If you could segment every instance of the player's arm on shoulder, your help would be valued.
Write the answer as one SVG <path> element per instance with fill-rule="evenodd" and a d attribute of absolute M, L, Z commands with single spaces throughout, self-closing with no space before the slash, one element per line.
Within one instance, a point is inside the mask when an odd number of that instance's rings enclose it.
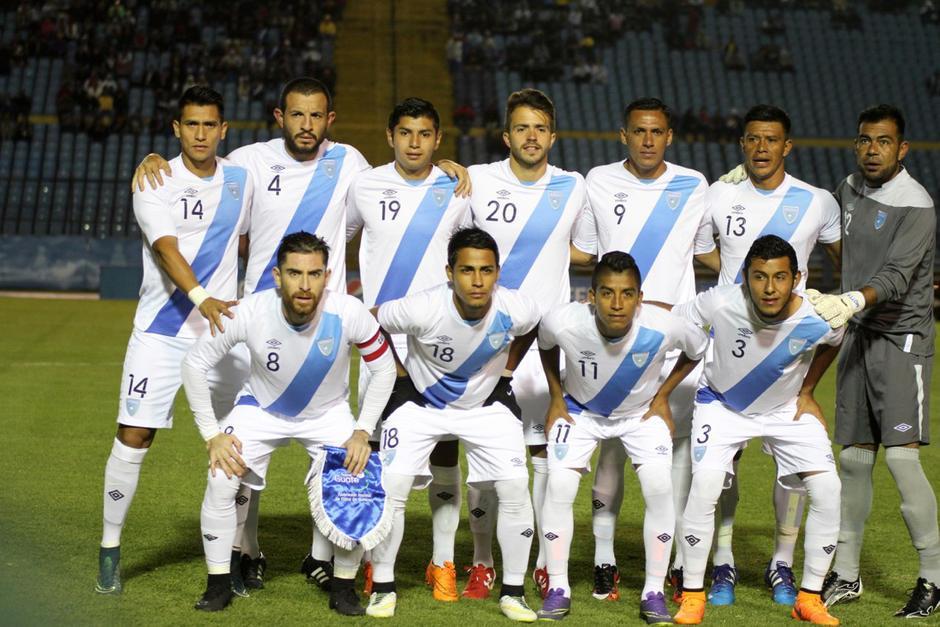
<path fill-rule="evenodd" d="M 430 323 L 429 319 L 438 308 L 431 297 L 430 291 L 425 291 L 384 302 L 375 309 L 376 318 L 383 329 L 391 334 L 420 335 Z"/>
<path fill-rule="evenodd" d="M 434 164 L 445 173 L 450 178 L 457 181 L 457 185 L 455 186 L 454 193 L 457 197 L 465 198 L 470 196 L 472 192 L 472 182 L 467 168 L 460 164 L 451 160 L 443 159 Z"/>
<path fill-rule="evenodd" d="M 573 227 L 570 248 L 571 265 L 580 266 L 588 266 L 594 264 L 597 254 L 597 233 L 595 217 L 592 208 L 588 205 L 581 212 Z"/>
<path fill-rule="evenodd" d="M 671 309 L 672 313 L 700 327 L 706 327 L 712 324 L 713 316 L 720 304 L 722 286 L 716 286 L 698 294 L 692 299 L 683 303 L 673 305 Z"/>
<path fill-rule="evenodd" d="M 359 210 L 357 200 L 359 175 L 353 181 L 347 193 L 346 200 L 346 238 L 347 242 L 351 241 L 362 228 L 364 224 L 364 220 Z"/>
<path fill-rule="evenodd" d="M 555 307 L 545 315 L 539 325 L 538 336 L 539 355 L 548 386 L 550 401 L 545 420 L 545 433 L 547 434 L 555 422 L 560 419 L 571 423 L 575 422 L 568 411 L 564 396 L 564 388 L 561 377 L 560 370 L 561 349 L 559 344 L 558 335 L 563 332 L 562 325 L 565 311 L 571 304 Z"/>
<path fill-rule="evenodd" d="M 131 182 L 131 191 L 134 192 L 135 188 L 142 192 L 145 188 L 145 180 L 152 190 L 164 185 L 162 174 L 171 177 L 172 171 L 167 160 L 159 154 L 153 153 L 149 153 L 141 162 L 136 169 Z"/>

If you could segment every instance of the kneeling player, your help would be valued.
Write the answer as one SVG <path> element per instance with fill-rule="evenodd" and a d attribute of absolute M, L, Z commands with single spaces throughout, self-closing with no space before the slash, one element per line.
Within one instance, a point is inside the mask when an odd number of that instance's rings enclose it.
<path fill-rule="evenodd" d="M 808 301 L 792 290 L 801 281 L 795 251 L 789 243 L 773 234 L 756 239 L 744 260 L 745 285 L 723 285 L 710 289 L 689 302 L 673 308 L 673 312 L 702 326 L 710 325 L 714 333 L 714 350 L 705 363 L 703 386 L 697 394 L 693 422 L 693 482 L 683 521 L 684 586 L 683 601 L 674 621 L 681 624 L 699 624 L 705 611 L 704 574 L 714 531 L 714 509 L 728 473 L 733 472 L 733 457 L 750 438 L 763 437 L 776 461 L 778 482 L 802 478 L 810 501 L 805 533 L 803 579 L 791 616 L 818 624 L 837 625 L 840 621 L 828 614 L 819 594 L 834 551 L 838 532 L 841 488 L 822 411 L 812 395 L 819 380 L 837 354 L 843 330 L 831 330 Z"/>
<path fill-rule="evenodd" d="M 671 551 L 675 518 L 671 479 L 672 447 L 669 395 L 704 355 L 707 339 L 704 331 L 654 305 L 641 306 L 640 271 L 631 255 L 614 250 L 604 255 L 594 270 L 588 303 L 570 303 L 553 309 L 540 323 L 539 343 L 552 400 L 546 420 L 549 472 L 548 489 L 542 516 L 550 589 L 538 617 L 557 621 L 569 613 L 571 601 L 567 569 L 574 524 L 572 509 L 582 473 L 589 471 L 590 458 L 599 442 L 617 437 L 635 465 L 645 502 L 644 541 L 646 556 L 646 580 L 641 596 L 641 616 L 648 624 L 672 623 L 662 592 Z M 661 372 L 669 351 L 682 350 L 674 369 L 661 385 Z M 564 352 L 567 376 L 562 385 L 558 364 L 558 347 Z"/>
<path fill-rule="evenodd" d="M 515 359 L 525 352 L 539 318 L 537 304 L 514 290 L 496 286 L 500 261 L 494 238 L 477 228 L 456 231 L 449 240 L 447 276 L 451 283 L 385 303 L 376 310 L 378 318 L 386 332 L 406 334 L 408 354 L 404 365 L 415 387 L 415 397 L 395 410 L 383 425 L 381 444 L 385 487 L 394 512 L 393 529 L 389 537 L 372 551 L 374 589 L 367 611 L 371 616 L 392 617 L 397 601 L 394 579 L 394 564 L 403 535 L 405 505 L 417 477 L 424 486 L 430 478 L 429 459 L 432 450 L 443 437 L 456 436 L 464 445 L 469 466 L 468 484 L 491 484 L 499 498 L 497 534 L 503 557 L 503 582 L 499 607 L 509 619 L 532 622 L 537 616 L 525 603 L 523 585 L 534 530 L 522 423 L 505 404 L 488 401 L 508 362 L 511 349 Z"/>
<path fill-rule="evenodd" d="M 357 298 L 324 290 L 329 278 L 327 244 L 320 238 L 301 231 L 285 237 L 277 252 L 277 265 L 273 270 L 278 291 L 268 290 L 246 297 L 239 306 L 234 323 L 216 337 L 203 336 L 187 355 L 183 365 L 183 383 L 201 434 L 206 441 L 211 466 L 201 513 L 201 527 L 209 575 L 207 589 L 195 608 L 210 611 L 223 609 L 232 598 L 229 586 L 230 548 L 236 535 L 236 496 L 242 481 L 254 489 L 264 489 L 266 472 L 272 451 L 296 438 L 315 457 L 323 445 L 346 447 L 345 468 L 354 475 L 362 471 L 370 453 L 368 438 L 389 396 L 395 379 L 394 361 L 374 318 Z M 233 411 L 217 426 L 209 399 L 205 373 L 238 343 L 246 344 L 251 355 L 251 372 Z M 362 548 L 350 551 L 334 546 L 335 568 L 329 607 L 349 616 L 365 614 L 352 587 Z M 349 410 L 346 377 L 349 366 L 350 345 L 355 343 L 373 377 L 356 422 Z"/>

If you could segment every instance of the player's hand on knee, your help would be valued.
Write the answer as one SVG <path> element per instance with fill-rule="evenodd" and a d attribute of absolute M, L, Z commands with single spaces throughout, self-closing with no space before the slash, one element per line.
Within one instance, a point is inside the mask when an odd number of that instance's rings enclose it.
<path fill-rule="evenodd" d="M 216 470 L 220 470 L 230 479 L 234 476 L 243 477 L 248 468 L 240 454 L 242 450 L 242 444 L 236 436 L 224 433 L 220 433 L 206 442 L 209 459 L 210 472 L 215 476 Z"/>
<path fill-rule="evenodd" d="M 238 300 L 224 301 L 210 297 L 207 297 L 199 306 L 199 311 L 209 323 L 210 331 L 213 338 L 216 334 L 216 330 L 224 334 L 224 329 L 222 323 L 222 316 L 226 317 L 230 319 L 234 319 L 234 313 L 229 309 L 238 304 Z"/>
<path fill-rule="evenodd" d="M 472 186 L 468 171 L 464 166 L 451 160 L 443 159 L 436 164 L 449 178 L 458 180 L 454 190 L 455 195 L 462 198 L 471 196 Z"/>
<path fill-rule="evenodd" d="M 501 376 L 493 390 L 484 402 L 482 406 L 489 406 L 498 403 L 507 408 L 517 419 L 522 420 L 522 411 L 515 397 L 511 384 L 512 376 Z"/>
<path fill-rule="evenodd" d="M 719 181 L 731 184 L 738 184 L 748 178 L 748 174 L 743 163 L 737 166 L 720 177 L 719 176 Z"/>
<path fill-rule="evenodd" d="M 356 476 L 362 473 L 365 468 L 372 450 L 368 440 L 368 432 L 361 430 L 356 430 L 350 438 L 343 445 L 347 452 L 344 462 L 344 468 L 352 475 Z"/>
<path fill-rule="evenodd" d="M 146 180 L 152 189 L 156 189 L 164 184 L 161 171 L 168 176 L 172 176 L 172 171 L 167 160 L 155 153 L 149 153 L 138 166 L 132 178 L 131 191 L 134 192 L 136 187 L 141 192 L 145 190 L 144 181 Z"/>
<path fill-rule="evenodd" d="M 546 416 L 544 433 L 547 435 L 557 421 L 562 420 L 569 423 L 574 424 L 575 422 L 568 411 L 567 406 L 563 398 L 557 399 L 552 397 Z"/>
<path fill-rule="evenodd" d="M 797 396 L 797 406 L 794 421 L 799 421 L 803 416 L 808 415 L 815 417 L 822 425 L 828 434 L 828 424 L 823 414 L 822 408 L 815 399 L 812 393 L 802 392 Z"/>
<path fill-rule="evenodd" d="M 641 423 L 653 417 L 659 417 L 666 425 L 669 430 L 671 437 L 675 430 L 670 407 L 668 402 L 668 398 L 663 398 L 658 395 L 653 398 L 647 411 L 641 418 Z"/>

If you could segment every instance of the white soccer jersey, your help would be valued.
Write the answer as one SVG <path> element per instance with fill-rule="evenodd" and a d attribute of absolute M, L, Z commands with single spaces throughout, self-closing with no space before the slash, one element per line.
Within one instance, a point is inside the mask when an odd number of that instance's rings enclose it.
<path fill-rule="evenodd" d="M 364 301 L 369 307 L 435 286 L 446 280 L 447 247 L 450 235 L 457 228 L 470 224 L 469 199 L 454 196 L 455 182 L 435 166 L 423 181 L 413 182 L 402 178 L 392 162 L 359 175 L 353 182 L 347 198 L 347 239 L 351 239 L 360 228 L 363 232 L 359 252 L 360 273 Z"/>
<path fill-rule="evenodd" d="M 697 171 L 666 162 L 666 171 L 655 180 L 639 179 L 625 168 L 622 161 L 593 168 L 585 178 L 590 207 L 583 213 L 576 226 L 573 243 L 578 249 L 601 257 L 612 249 L 627 252 L 634 258 L 641 273 L 644 298 L 672 304 L 690 299 L 695 296 L 695 278 L 693 266 L 693 250 L 696 239 L 711 237 L 711 225 L 705 218 L 705 196 L 708 185 L 704 176 Z"/>
<path fill-rule="evenodd" d="M 805 287 L 809 257 L 817 241 L 824 244 L 832 243 L 841 240 L 840 211 L 839 206 L 830 192 L 814 187 L 787 174 L 779 187 L 772 191 L 759 190 L 749 179 L 737 185 L 718 181 L 711 185 L 706 195 L 706 213 L 719 242 L 721 268 L 719 276 L 719 285 L 742 282 L 742 267 L 744 259 L 753 242 L 763 235 L 776 235 L 790 242 L 796 252 L 799 268 L 803 275 L 799 288 Z M 696 254 L 708 252 L 716 247 L 711 236 L 696 241 Z"/>
<path fill-rule="evenodd" d="M 387 332 L 407 334 L 407 357 L 404 365 L 415 385 L 430 405 L 439 408 L 473 409 L 480 406 L 493 390 L 507 363 L 509 346 L 514 338 L 528 333 L 539 321 L 538 304 L 515 290 L 499 287 L 494 290 L 492 305 L 484 318 L 472 323 L 462 319 L 453 301 L 453 290 L 445 283 L 434 288 L 380 305 L 377 316 L 381 325 Z"/>
<path fill-rule="evenodd" d="M 564 354 L 566 375 L 564 385 L 569 408 L 577 413 L 586 410 L 608 417 L 632 417 L 645 411 L 663 381 L 661 373 L 669 351 L 679 349 L 694 361 L 703 358 L 708 338 L 699 327 L 654 305 L 640 305 L 629 333 L 618 341 L 610 341 L 601 335 L 596 324 L 593 308 L 588 303 L 569 303 L 557 307 L 544 317 L 539 326 L 538 346 L 545 351 L 559 345 Z"/>
<path fill-rule="evenodd" d="M 250 247 L 245 279 L 245 295 L 275 287 L 271 269 L 276 265 L 276 251 L 285 235 L 302 230 L 321 236 L 330 247 L 328 267 L 332 273 L 328 288 L 336 293 L 346 293 L 345 262 L 345 205 L 348 188 L 356 174 L 370 166 L 355 147 L 327 140 L 323 141 L 315 158 L 309 161 L 297 161 L 286 151 L 282 137 L 265 142 L 258 142 L 234 150 L 227 158 L 248 169 L 256 190 L 251 208 L 249 233 Z"/>
<path fill-rule="evenodd" d="M 713 333 L 713 349 L 705 365 L 703 384 L 697 395 L 697 402 L 721 401 L 736 411 L 751 416 L 765 415 L 795 402 L 817 345 L 821 344 L 840 345 L 845 327 L 833 331 L 805 298 L 795 314 L 780 322 L 766 323 L 760 319 L 743 285 L 730 284 L 714 287 L 700 294 L 693 300 L 673 308 L 672 312 L 701 326 L 711 325 Z"/>
<path fill-rule="evenodd" d="M 587 204 L 584 180 L 579 173 L 566 171 L 550 165 L 542 178 L 531 184 L 522 183 L 511 170 L 507 160 L 468 168 L 473 188 L 470 204 L 474 224 L 494 237 L 499 248 L 501 264 L 499 285 L 517 290 L 536 300 L 543 314 L 556 305 L 570 301 L 570 282 L 568 273 L 570 258 L 569 245 L 575 223 Z"/>
<path fill-rule="evenodd" d="M 181 155 L 168 162 L 173 175 L 164 179 L 165 184 L 156 189 L 134 190 L 133 199 L 134 214 L 143 235 L 143 278 L 134 323 L 135 328 L 150 333 L 195 339 L 208 329 L 208 324 L 186 294 L 180 291 L 160 268 L 152 249 L 153 243 L 164 236 L 177 237 L 180 253 L 191 267 L 197 279 L 210 295 L 221 300 L 236 299 L 238 238 L 246 227 L 248 208 L 252 200 L 252 187 L 246 170 L 218 157 L 215 173 L 208 181 L 190 172 L 183 163 Z"/>
<path fill-rule="evenodd" d="M 315 418 L 334 406 L 348 401 L 347 379 L 351 345 L 355 344 L 367 363 L 390 355 L 375 319 L 359 300 L 351 296 L 325 291 L 316 317 L 304 327 L 293 327 L 284 317 L 281 298 L 275 290 L 266 290 L 257 294 L 246 296 L 235 309 L 235 318 L 226 325 L 225 333 L 203 336 L 188 353 L 184 361 L 184 378 L 188 394 L 192 384 L 187 377 L 188 372 L 206 372 L 237 344 L 245 343 L 250 351 L 251 372 L 235 405 L 258 406 L 270 413 L 290 419 Z M 190 396 L 193 412 L 201 424 L 211 415 L 211 409 Z"/>

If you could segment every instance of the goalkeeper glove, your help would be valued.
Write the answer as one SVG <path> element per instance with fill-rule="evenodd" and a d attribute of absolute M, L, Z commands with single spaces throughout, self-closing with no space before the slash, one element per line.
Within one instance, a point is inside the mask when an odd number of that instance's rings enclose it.
<path fill-rule="evenodd" d="M 843 326 L 851 319 L 853 315 L 863 310 L 865 306 L 865 299 L 863 293 L 859 291 L 851 291 L 838 295 L 822 294 L 815 289 L 806 290 L 805 295 L 813 306 L 817 314 L 830 324 L 833 329 Z"/>

